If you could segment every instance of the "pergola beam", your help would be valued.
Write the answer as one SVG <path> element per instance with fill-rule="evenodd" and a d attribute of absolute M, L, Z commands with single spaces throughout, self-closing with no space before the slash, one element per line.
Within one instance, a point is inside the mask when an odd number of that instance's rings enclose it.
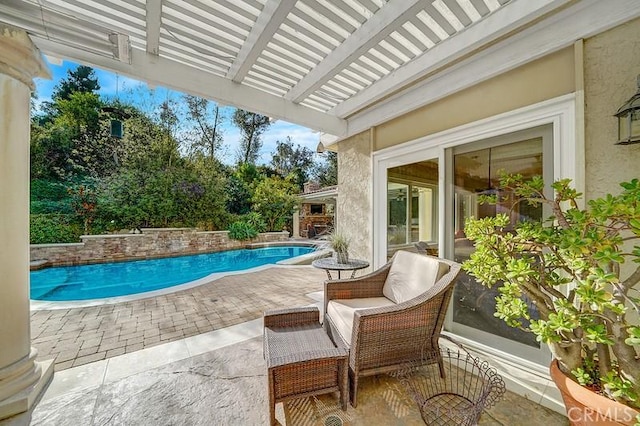
<path fill-rule="evenodd" d="M 160 33 L 162 9 L 162 0 L 146 0 L 146 51 L 151 54 L 157 56 L 159 55 Z"/>
<path fill-rule="evenodd" d="M 389 2 L 379 10 L 372 18 L 368 20 L 341 44 L 329 54 L 286 94 L 285 98 L 297 103 L 302 101 L 347 66 L 380 42 L 397 28 L 413 17 L 431 1 L 424 0 L 404 0 L 400 2 Z"/>
<path fill-rule="evenodd" d="M 600 33 L 630 20 L 640 17 L 640 3 L 635 0 L 619 0 L 610 3 L 597 0 L 585 0 L 561 11 L 552 17 L 528 28 L 515 36 L 494 45 L 475 56 L 462 61 L 443 72 L 434 75 L 387 98 L 375 106 L 364 110 L 348 119 L 348 134 L 338 139 L 328 137 L 320 138 L 324 145 L 328 146 L 350 136 L 437 101 L 476 84 L 514 69 L 551 53 L 572 45 L 575 41 Z"/>
<path fill-rule="evenodd" d="M 294 6 L 297 0 L 267 0 L 266 4 L 257 19 L 237 56 L 226 75 L 226 77 L 237 83 L 241 83 L 257 59 Z"/>
<path fill-rule="evenodd" d="M 187 93 L 216 101 L 224 105 L 230 105 L 321 131 L 340 136 L 346 134 L 346 121 L 331 115 L 317 111 L 251 87 L 237 84 L 226 78 L 162 57 L 157 57 L 139 49 L 132 49 L 131 64 L 119 62 L 105 56 L 60 44 L 42 37 L 32 36 L 33 41 L 43 53 L 65 58 L 77 62 L 94 66 L 134 78 L 152 85 L 163 86 L 178 91 Z"/>
<path fill-rule="evenodd" d="M 347 117 L 379 100 L 384 98 L 417 80 L 437 71 L 441 67 L 461 58 L 479 48 L 499 39 L 520 26 L 567 4 L 569 0 L 537 0 L 535 1 L 518 1 L 510 3 L 456 35 L 434 46 L 423 54 L 374 83 L 365 90 L 344 101 L 331 110 L 336 116 Z"/>

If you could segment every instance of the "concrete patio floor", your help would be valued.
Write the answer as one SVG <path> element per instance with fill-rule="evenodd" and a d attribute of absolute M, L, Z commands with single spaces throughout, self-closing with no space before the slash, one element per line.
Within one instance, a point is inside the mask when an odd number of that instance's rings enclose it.
<path fill-rule="evenodd" d="M 73 368 L 67 363 L 63 372 L 58 366 L 53 381 L 30 417 L 25 415 L 0 422 L 1 426 L 28 425 L 189 425 L 268 425 L 266 365 L 262 357 L 262 310 L 286 306 L 321 305 L 324 273 L 309 267 L 268 268 L 254 273 L 229 276 L 197 288 L 155 298 L 125 303 L 125 310 L 115 304 L 111 313 L 101 307 L 67 309 L 64 315 L 50 315 L 46 321 L 50 327 L 58 321 L 63 324 L 60 330 L 73 318 L 84 325 L 77 335 L 88 340 L 93 329 L 104 339 L 108 324 L 119 330 L 118 339 L 123 342 L 129 341 L 113 312 L 134 312 L 141 307 L 155 306 L 159 315 L 163 307 L 172 306 L 164 315 L 170 318 L 177 312 L 186 314 L 192 323 L 213 313 L 196 307 L 193 313 L 185 300 L 204 303 L 218 297 L 235 300 L 228 309 L 237 311 L 236 324 L 218 327 L 189 336 L 172 335 L 164 341 L 152 341 L 147 347 L 128 352 L 117 354 L 98 360 L 85 362 Z M 417 406 L 397 380 L 386 375 L 363 379 L 357 410 L 350 406 L 346 413 L 339 410 L 337 396 L 333 395 L 295 400 L 277 406 L 277 418 L 282 425 L 324 425 L 339 418 L 344 425 L 423 425 Z M 508 391 L 505 399 L 483 414 L 479 425 L 567 425 L 567 418 Z M 86 326 L 95 311 L 98 327 Z M 136 328 L 143 325 L 145 316 L 143 312 L 136 323 Z M 65 339 L 50 339 L 58 342 L 51 347 L 65 344 Z M 287 294 L 285 299 L 274 296 Z M 80 342 L 78 353 L 83 349 Z"/>
<path fill-rule="evenodd" d="M 261 356 L 261 338 L 257 337 L 237 344 L 112 381 L 106 380 L 100 385 L 57 395 L 46 395 L 33 414 L 32 425 L 221 425 L 267 425 L 268 419 L 265 366 Z M 311 397 L 277 405 L 277 418 L 282 425 L 323 425 L 330 416 L 337 416 L 346 425 L 423 425 L 417 408 L 399 383 L 387 376 L 379 376 L 363 381 L 360 402 L 356 410 L 350 405 L 346 413 L 339 409 L 336 396 L 330 395 L 317 399 Z M 482 416 L 479 425 L 561 425 L 568 424 L 563 417 L 509 392 L 505 399 Z"/>

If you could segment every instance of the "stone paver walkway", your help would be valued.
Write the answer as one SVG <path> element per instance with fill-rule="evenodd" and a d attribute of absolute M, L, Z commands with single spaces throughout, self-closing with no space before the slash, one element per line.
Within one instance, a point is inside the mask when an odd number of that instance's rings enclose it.
<path fill-rule="evenodd" d="M 31 330 L 32 344 L 38 351 L 38 359 L 55 359 L 55 369 L 58 371 L 108 358 L 260 318 L 265 310 L 276 308 L 304 305 L 313 302 L 304 294 L 322 290 L 326 276 L 324 272 L 308 266 L 276 267 L 252 273 L 227 276 L 195 288 L 155 297 L 116 304 L 81 308 L 31 311 Z"/>

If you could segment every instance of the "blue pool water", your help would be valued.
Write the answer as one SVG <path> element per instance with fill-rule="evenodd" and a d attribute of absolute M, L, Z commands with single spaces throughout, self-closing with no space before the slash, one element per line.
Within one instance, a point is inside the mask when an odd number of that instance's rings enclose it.
<path fill-rule="evenodd" d="M 268 264 L 273 264 L 282 260 L 312 252 L 315 248 L 296 246 L 262 248 L 235 250 L 213 253 L 157 259 L 126 262 L 48 268 L 31 272 L 31 299 L 53 301 L 66 301 L 94 299 L 127 295 L 157 290 L 193 281 L 216 272 L 238 271 Z"/>

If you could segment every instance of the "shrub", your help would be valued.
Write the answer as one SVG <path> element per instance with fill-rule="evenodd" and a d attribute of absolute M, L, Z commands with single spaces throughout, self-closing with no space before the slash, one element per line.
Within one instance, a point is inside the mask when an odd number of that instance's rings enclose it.
<path fill-rule="evenodd" d="M 81 225 L 73 222 L 72 216 L 59 214 L 35 214 L 30 216 L 30 244 L 64 243 L 79 242 L 79 236 L 83 234 Z"/>
<path fill-rule="evenodd" d="M 62 183 L 53 181 L 43 180 L 33 180 L 31 183 L 30 196 L 31 200 L 30 205 L 30 214 L 37 214 L 52 213 L 63 214 L 69 214 L 73 213 L 69 197 L 66 186 Z"/>
<path fill-rule="evenodd" d="M 300 199 L 297 195 L 299 190 L 297 186 L 288 179 L 285 179 L 275 176 L 264 179 L 257 185 L 252 199 L 253 203 L 253 210 L 260 213 L 267 223 L 267 227 L 269 231 L 281 231 L 283 226 L 285 225 L 295 209 L 299 207 Z"/>
<path fill-rule="evenodd" d="M 526 181 L 521 175 L 501 175 L 500 196 L 485 196 L 480 200 L 494 204 L 510 200 L 505 194 L 513 195 L 513 209 L 520 203 L 547 205 L 554 215 L 544 222 L 524 221 L 513 225 L 508 214 L 468 220 L 465 226 L 466 235 L 474 244 L 476 249 L 468 260 L 463 263 L 463 268 L 487 287 L 498 286 L 495 315 L 510 325 L 534 333 L 539 341 L 547 343 L 565 373 L 572 373 L 581 385 L 589 385 L 611 398 L 634 407 L 640 407 L 640 324 L 637 319 L 640 308 L 637 293 L 640 281 L 640 183 L 638 179 L 621 183 L 623 192 L 589 200 L 586 209 L 578 209 L 580 194 L 572 187 L 568 179 L 558 180 L 551 185 L 554 191 L 553 198 L 545 196 L 545 184 L 539 176 Z M 624 263 L 633 263 L 625 271 Z M 535 306 L 536 318 L 530 306 Z M 533 303 L 525 303 L 524 296 Z"/>
<path fill-rule="evenodd" d="M 50 200 L 57 201 L 66 200 L 68 197 L 66 185 L 60 182 L 40 179 L 35 179 L 31 181 L 30 188 L 31 197 L 32 201 L 39 200 Z"/>
<path fill-rule="evenodd" d="M 251 212 L 243 216 L 243 221 L 250 225 L 258 232 L 265 232 L 267 228 L 266 222 L 260 213 L 256 212 Z"/>
<path fill-rule="evenodd" d="M 231 224 L 229 228 L 229 238 L 235 240 L 241 240 L 239 241 L 248 240 L 254 238 L 258 235 L 258 232 L 253 226 L 246 222 L 240 221 Z"/>
<path fill-rule="evenodd" d="M 73 213 L 73 210 L 69 201 L 67 200 L 33 200 L 30 204 L 30 214 L 48 214 L 52 213 L 61 214 L 66 214 Z"/>

